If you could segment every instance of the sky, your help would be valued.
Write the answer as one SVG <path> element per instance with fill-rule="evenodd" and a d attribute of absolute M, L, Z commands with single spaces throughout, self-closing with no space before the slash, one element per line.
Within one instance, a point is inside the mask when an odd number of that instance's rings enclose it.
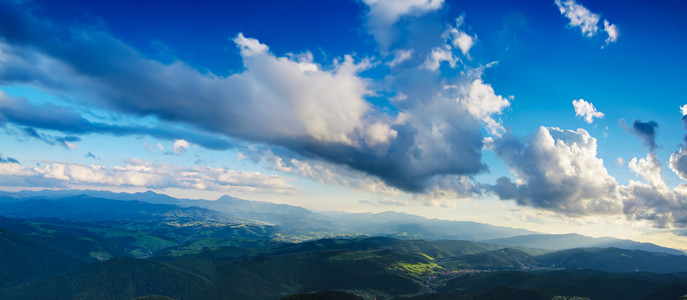
<path fill-rule="evenodd" d="M 433 218 L 474 221 L 551 233 L 575 233 L 633 239 L 687 250 L 687 98 L 683 90 L 687 74 L 687 38 L 684 33 L 687 3 L 682 1 L 575 1 L 571 0 L 495 1 L 406 0 L 234 1 L 82 1 L 0 0 L 0 190 L 87 189 L 132 192 L 151 190 L 177 197 L 215 199 L 223 195 L 302 206 L 317 211 L 379 212 L 398 211 Z"/>

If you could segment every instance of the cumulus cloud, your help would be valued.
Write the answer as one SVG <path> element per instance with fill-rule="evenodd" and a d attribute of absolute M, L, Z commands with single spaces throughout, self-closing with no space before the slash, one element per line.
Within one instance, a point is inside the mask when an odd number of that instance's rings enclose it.
<path fill-rule="evenodd" d="M 6 119 L 14 124 L 74 133 L 145 134 L 170 140 L 181 139 L 208 148 L 226 148 L 231 146 L 225 138 L 230 137 L 286 149 L 301 161 L 334 165 L 370 176 L 389 186 L 412 192 L 424 192 L 434 183 L 434 176 L 459 176 L 475 174 L 487 169 L 481 161 L 482 137 L 479 121 L 490 123 L 489 114 L 498 114 L 504 101 L 476 75 L 459 76 L 455 83 L 459 90 L 464 86 L 465 96 L 444 94 L 442 79 L 422 68 L 409 68 L 408 72 L 390 77 L 389 82 L 396 95 L 405 95 L 405 101 L 397 101 L 398 115 L 389 115 L 373 107 L 365 98 L 374 94 L 369 81 L 357 75 L 371 64 L 366 60 L 345 56 L 336 60 L 325 69 L 312 62 L 312 55 L 274 55 L 268 46 L 253 38 L 238 34 L 233 39 L 243 60 L 244 71 L 225 77 L 200 72 L 179 61 L 165 64 L 142 57 L 132 48 L 105 32 L 90 29 L 66 30 L 52 23 L 38 20 L 26 10 L 4 3 L 0 28 L 8 28 L 8 22 L 31 31 L 1 31 L 3 50 L 7 63 L 0 65 L 0 84 L 30 84 L 58 94 L 63 93 L 79 99 L 79 103 L 112 110 L 128 116 L 154 116 L 165 122 L 184 125 L 169 130 L 102 123 L 88 120 L 65 108 L 46 104 L 37 105 L 16 98 L 0 108 Z M 441 7 L 441 1 L 413 2 L 395 10 L 386 17 L 426 12 Z M 387 11 L 389 3 L 370 1 L 370 15 L 382 16 Z M 479 103 L 496 99 L 495 110 Z M 64 113 L 50 115 L 56 109 Z"/>
<path fill-rule="evenodd" d="M 646 158 L 637 159 L 635 156 L 628 164 L 628 167 L 634 172 L 642 177 L 649 182 L 652 187 L 659 189 L 663 191 L 667 191 L 668 187 L 663 180 L 662 171 L 663 167 L 661 163 L 657 158 L 655 153 L 649 153 Z"/>
<path fill-rule="evenodd" d="M 596 157 L 597 146 L 595 139 L 582 129 L 575 131 L 554 128 L 540 127 L 523 141 L 509 134 L 495 140 L 488 146 L 507 163 L 518 179 L 514 182 L 507 178 L 500 178 L 492 190 L 503 199 L 515 199 L 519 205 L 530 206 L 573 215 L 601 214 L 611 214 L 620 212 L 620 205 L 616 193 L 616 180 L 609 175 L 600 158 Z"/>
<path fill-rule="evenodd" d="M 122 166 L 107 167 L 96 165 L 86 165 L 77 163 L 51 162 L 42 163 L 40 167 L 24 167 L 17 162 L 0 164 L 0 181 L 2 186 L 60 187 L 81 186 L 108 186 L 117 187 L 121 186 L 142 187 L 153 189 L 180 188 L 226 192 L 239 191 L 251 192 L 264 190 L 279 193 L 294 193 L 298 190 L 290 184 L 291 179 L 279 176 L 221 168 L 201 167 L 183 167 L 166 164 L 156 164 L 136 159 L 130 159 Z"/>
<path fill-rule="evenodd" d="M 579 28 L 582 34 L 587 37 L 592 37 L 596 35 L 599 29 L 598 24 L 600 20 L 600 15 L 592 12 L 588 9 L 574 0 L 554 0 L 561 14 L 569 20 L 569 26 Z M 620 34 L 616 25 L 612 24 L 607 20 L 603 20 L 604 27 L 603 29 L 607 36 L 604 47 L 613 42 L 616 42 Z"/>
<path fill-rule="evenodd" d="M 588 123 L 590 124 L 593 122 L 593 118 L 601 118 L 605 115 L 601 112 L 597 111 L 593 104 L 584 100 L 583 98 L 578 100 L 573 100 L 572 104 L 573 104 L 576 116 L 581 117 Z"/>
<path fill-rule="evenodd" d="M 659 160 L 656 153 L 650 151 L 645 158 L 634 157 L 627 164 L 630 170 L 641 177 L 643 181 L 630 180 L 629 185 L 619 185 L 614 178 L 609 175 L 600 158 L 596 157 L 596 141 L 583 128 L 576 131 L 542 127 L 523 140 L 508 134 L 501 138 L 491 139 L 487 145 L 491 149 L 507 163 L 516 177 L 515 182 L 507 177 L 499 177 L 495 184 L 486 188 L 504 200 L 513 199 L 520 205 L 538 208 L 571 215 L 622 214 L 628 219 L 648 221 L 656 227 L 676 230 L 687 226 L 687 184 L 683 184 L 671 189 L 665 182 L 663 175 L 663 165 Z M 681 150 L 673 154 L 671 165 L 677 165 L 685 151 Z M 618 158 L 617 163 L 624 163 L 624 159 Z"/>
<path fill-rule="evenodd" d="M 679 176 L 682 180 L 687 180 L 687 136 L 684 137 L 685 144 L 681 145 L 678 151 L 671 153 L 669 161 L 669 166 L 673 172 Z M 682 114 L 682 120 L 686 129 L 687 127 L 687 104 L 680 107 L 680 110 Z"/>
<path fill-rule="evenodd" d="M 390 28 L 402 17 L 408 15 L 420 15 L 437 10 L 442 7 L 444 0 L 362 0 L 369 8 L 367 15 L 367 26 L 369 31 L 374 37 L 382 50 L 386 50 L 393 41 L 394 34 Z"/>
<path fill-rule="evenodd" d="M 632 171 L 644 178 L 650 184 L 634 181 L 630 181 L 629 185 L 620 188 L 621 195 L 623 199 L 623 210 L 626 216 L 632 219 L 650 221 L 658 228 L 683 227 L 687 225 L 687 186 L 681 185 L 673 189 L 669 189 L 664 180 L 662 174 L 662 164 L 656 157 L 656 153 L 649 153 L 646 157 L 641 159 L 633 158 L 628 165 Z"/>
<path fill-rule="evenodd" d="M 509 105 L 509 100 L 497 94 L 491 86 L 482 80 L 482 74 L 469 68 L 451 78 L 422 67 L 434 46 L 448 51 L 436 61 L 455 65 L 457 61 L 450 41 L 441 37 L 441 30 L 437 30 L 436 45 L 409 49 L 417 59 L 405 59 L 408 68 L 397 68 L 382 82 L 372 82 L 359 74 L 373 65 L 370 60 L 345 56 L 335 59 L 327 67 L 316 63 L 310 53 L 278 55 L 257 39 L 239 33 L 233 38 L 245 69 L 227 77 L 199 71 L 180 60 L 165 64 L 143 57 L 133 48 L 105 32 L 88 28 L 66 28 L 35 17 L 20 5 L 2 2 L 0 6 L 0 43 L 5 61 L 0 67 L 0 85 L 25 84 L 58 95 L 70 95 L 62 101 L 73 101 L 71 105 L 104 110 L 131 118 L 142 116 L 158 119 L 158 126 L 143 126 L 86 119 L 72 109 L 52 104 L 36 104 L 24 99 L 10 99 L 0 103 L 0 121 L 18 126 L 60 131 L 73 135 L 101 133 L 116 135 L 147 135 L 173 141 L 181 138 L 189 143 L 212 149 L 226 149 L 234 145 L 230 140 L 258 144 L 288 152 L 282 161 L 284 170 L 301 170 L 290 160 L 295 157 L 306 174 L 308 167 L 320 164 L 362 174 L 389 188 L 416 193 L 435 191 L 436 195 L 450 195 L 437 187 L 443 179 L 462 181 L 487 169 L 481 160 L 483 142 L 482 125 L 492 132 L 500 132 L 503 127 L 495 117 Z M 423 14 L 438 9 L 443 1 L 369 1 L 368 17 L 396 21 L 403 16 Z M 377 107 L 366 98 L 379 96 L 378 91 L 382 89 L 398 96 L 393 113 Z M 463 197 L 472 191 L 457 184 L 445 184 Z M 26 28 L 31 30 L 5 30 L 8 28 Z M 400 59 L 406 55 L 398 51 Z"/>
<path fill-rule="evenodd" d="M 318 141 L 354 144 L 356 129 L 362 126 L 362 117 L 369 109 L 369 104 L 362 97 L 370 93 L 366 81 L 355 75 L 368 65 L 364 62 L 356 63 L 350 55 L 336 62 L 332 71 L 302 71 L 302 62 L 275 56 L 267 52 L 267 48 L 256 40 L 238 35 L 234 40 L 241 51 L 246 69 L 243 73 L 223 78 L 210 74 L 203 74 L 178 61 L 168 65 L 143 58 L 134 50 L 106 33 L 97 31 L 81 31 L 65 40 L 42 38 L 47 35 L 59 36 L 60 29 L 41 22 L 25 12 L 9 8 L 25 18 L 19 18 L 25 27 L 45 29 L 41 36 L 22 36 L 10 35 L 4 44 L 4 53 L 8 62 L 0 66 L 0 84 L 29 83 L 80 95 L 105 108 L 112 108 L 135 115 L 154 115 L 164 120 L 186 122 L 207 130 L 237 136 L 271 140 L 285 138 L 310 138 Z M 23 43 L 30 43 L 34 47 L 26 47 Z"/>

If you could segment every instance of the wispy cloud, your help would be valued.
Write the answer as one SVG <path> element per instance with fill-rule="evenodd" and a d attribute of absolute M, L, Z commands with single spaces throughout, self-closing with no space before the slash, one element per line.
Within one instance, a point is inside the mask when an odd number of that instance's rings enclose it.
<path fill-rule="evenodd" d="M 390 28 L 402 17 L 409 15 L 420 15 L 437 10 L 442 7 L 444 0 L 362 0 L 369 8 L 367 15 L 367 26 L 369 31 L 375 38 L 382 50 L 386 50 L 394 41 L 394 34 Z"/>
<path fill-rule="evenodd" d="M 174 140 L 181 136 L 194 143 L 209 149 L 222 150 L 234 147 L 234 145 L 226 139 L 212 134 L 195 132 L 182 129 L 174 129 L 174 126 L 165 126 L 168 128 L 153 127 L 134 125 L 121 125 L 89 121 L 69 108 L 48 103 L 37 105 L 32 104 L 26 99 L 21 98 L 17 99 L 11 97 L 0 91 L 0 124 L 11 123 L 23 127 L 19 134 L 39 139 L 49 144 L 66 146 L 70 143 L 77 142 L 81 139 L 73 135 L 84 134 L 108 134 L 117 136 L 132 135 L 145 135 L 168 140 Z M 55 137 L 39 133 L 35 128 L 62 132 L 71 134 L 64 137 Z"/>
<path fill-rule="evenodd" d="M 19 164 L 19 161 L 14 158 L 10 157 L 5 157 L 1 155 L 0 156 L 0 163 L 12 163 Z"/>

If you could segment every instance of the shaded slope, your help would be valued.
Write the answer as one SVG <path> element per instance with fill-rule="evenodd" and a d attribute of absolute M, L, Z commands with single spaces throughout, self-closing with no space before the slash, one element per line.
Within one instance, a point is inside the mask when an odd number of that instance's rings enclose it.
<path fill-rule="evenodd" d="M 159 295 L 171 297 L 177 299 L 210 299 L 214 287 L 213 282 L 199 275 L 179 269 L 171 265 L 150 260 L 141 260 L 129 258 L 116 258 L 100 263 L 92 264 L 73 272 L 43 280 L 38 281 L 8 289 L 0 290 L 0 298 L 7 299 L 80 299 L 127 300 L 137 297 L 151 295 Z"/>
<path fill-rule="evenodd" d="M 78 257 L 67 254 L 53 247 L 38 240 L 0 228 L 0 287 L 6 287 L 54 275 L 74 270 L 87 264 L 87 261 Z"/>
<path fill-rule="evenodd" d="M 400 265 L 426 265 L 425 261 L 409 256 L 402 255 L 390 250 L 374 250 L 372 251 L 324 251 L 301 253 L 270 257 L 258 257 L 246 260 L 223 263 L 217 266 L 218 273 L 221 278 L 217 285 L 223 288 L 218 298 L 227 299 L 274 299 L 308 291 L 352 289 L 382 291 L 387 294 L 394 295 L 417 293 L 421 287 L 421 282 L 412 274 L 393 268 Z"/>
<path fill-rule="evenodd" d="M 615 248 L 583 248 L 575 249 L 565 250 L 537 256 L 536 259 L 546 265 L 563 268 L 572 269 L 589 269 L 610 272 L 653 272 L 662 273 L 687 272 L 687 256 L 681 255 L 674 255 L 636 250 L 630 250 Z"/>
<path fill-rule="evenodd" d="M 450 281 L 443 287 L 438 290 L 441 295 L 467 295 L 489 291 L 499 287 L 506 287 L 526 291 L 533 291 L 542 297 L 549 299 L 557 295 L 570 296 L 574 295 L 588 297 L 592 299 L 643 299 L 655 293 L 665 291 L 672 296 L 665 299 L 678 299 L 681 294 L 665 290 L 678 286 L 687 291 L 687 282 L 684 278 L 674 275 L 660 275 L 648 273 L 624 274 L 617 274 L 585 270 L 583 271 L 527 272 L 515 272 L 511 271 L 484 273 L 473 276 L 461 277 Z"/>

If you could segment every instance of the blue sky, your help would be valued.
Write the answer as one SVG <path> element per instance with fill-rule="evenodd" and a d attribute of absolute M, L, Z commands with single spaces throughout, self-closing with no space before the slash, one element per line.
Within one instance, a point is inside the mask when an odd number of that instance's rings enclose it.
<path fill-rule="evenodd" d="M 687 151 L 683 115 L 687 113 L 687 100 L 682 89 L 687 78 L 687 40 L 682 32 L 687 4 L 677 1 L 492 1 L 406 0 L 250 1 L 117 1 L 35 1 L 1 1 L 0 15 L 0 189 L 100 189 L 118 191 L 153 190 L 175 196 L 214 199 L 223 194 L 304 206 L 316 210 L 373 211 L 397 210 L 435 218 L 477 221 L 554 233 L 575 232 L 597 236 L 612 235 L 687 249 Z"/>

